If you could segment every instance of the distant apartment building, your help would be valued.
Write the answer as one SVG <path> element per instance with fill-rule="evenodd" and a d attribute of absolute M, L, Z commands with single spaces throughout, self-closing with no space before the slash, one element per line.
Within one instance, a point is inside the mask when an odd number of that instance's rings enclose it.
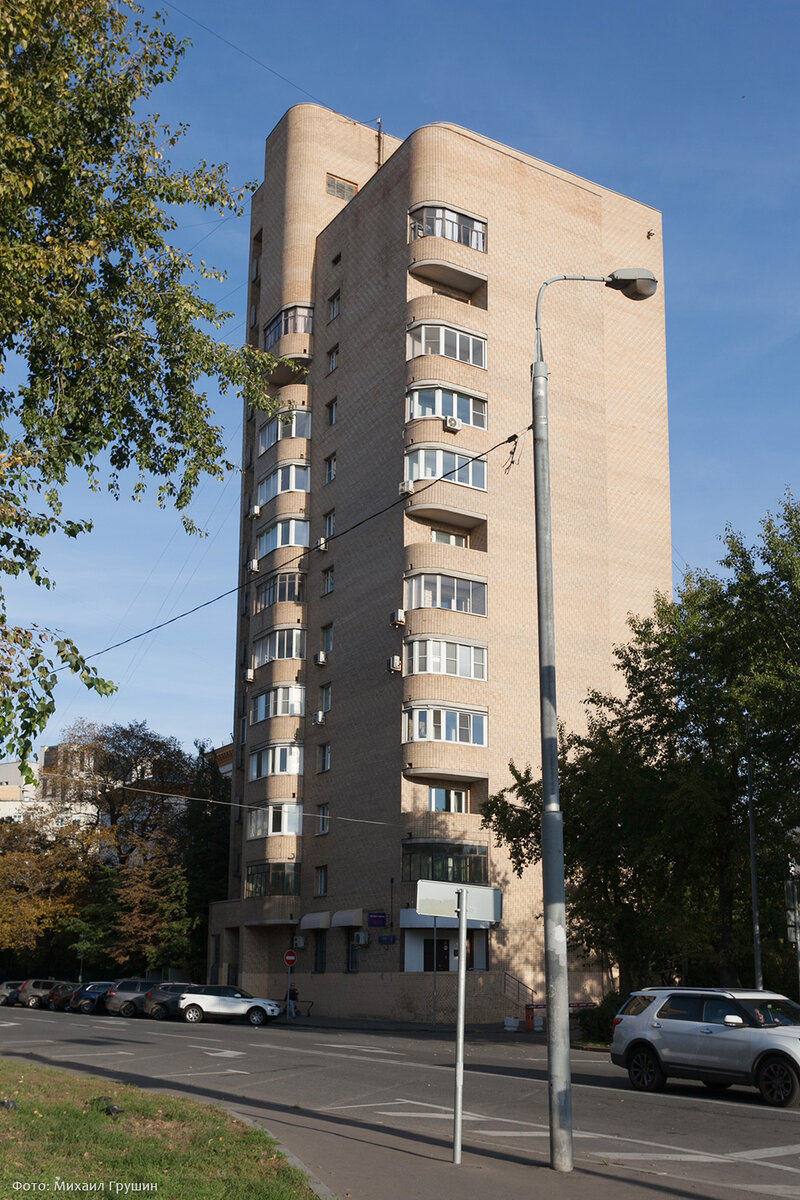
<path fill-rule="evenodd" d="M 539 737 L 530 383 L 536 291 L 547 277 L 644 266 L 663 279 L 660 215 L 651 208 L 457 126 L 433 123 L 400 141 L 313 104 L 291 108 L 267 139 L 264 182 L 253 199 L 249 291 L 249 341 L 307 369 L 301 376 L 282 364 L 272 377 L 280 415 L 245 410 L 231 856 L 228 898 L 211 907 L 213 973 L 263 994 L 285 994 L 285 950 L 296 949 L 294 976 L 300 995 L 325 1013 L 449 1019 L 458 963 L 454 923 L 416 912 L 418 879 L 462 880 L 503 890 L 502 922 L 469 922 L 469 1019 L 492 1019 L 544 991 L 541 882 L 535 867 L 519 879 L 481 824 L 481 804 L 509 781 L 508 760 L 538 767 Z M 655 589 L 671 586 L 666 383 L 663 295 L 635 305 L 595 283 L 552 287 L 545 300 L 545 356 L 550 367 L 551 457 L 559 714 L 568 729 L 583 726 L 586 690 L 615 688 L 611 646 L 626 639 L 626 614 L 648 610 Z M 596 995 L 606 983 L 598 966 L 574 953 L 569 967 L 573 999 Z"/>
<path fill-rule="evenodd" d="M 18 761 L 0 763 L 0 820 L 8 819 L 21 820 L 26 813 L 31 811 L 38 797 L 38 784 L 36 779 L 30 783 L 23 774 Z M 30 764 L 35 777 L 37 774 L 37 764 Z"/>

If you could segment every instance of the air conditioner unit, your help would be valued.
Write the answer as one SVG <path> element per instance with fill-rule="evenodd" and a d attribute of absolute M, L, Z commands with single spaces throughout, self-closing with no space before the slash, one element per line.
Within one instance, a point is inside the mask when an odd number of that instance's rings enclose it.
<path fill-rule="evenodd" d="M 301 935 L 294 935 L 292 939 L 292 948 L 297 949 L 305 949 L 305 937 Z"/>
<path fill-rule="evenodd" d="M 402 480 L 398 486 L 398 493 L 400 497 L 413 495 L 414 491 L 414 480 Z"/>
<path fill-rule="evenodd" d="M 261 513 L 261 509 L 260 505 L 256 504 L 251 507 L 249 511 L 249 518 L 255 518 L 259 517 Z"/>
<path fill-rule="evenodd" d="M 249 560 L 247 565 L 250 572 L 257 573 L 259 569 L 259 560 L 256 558 Z"/>
<path fill-rule="evenodd" d="M 457 432 L 461 430 L 463 422 L 460 418 L 451 415 L 443 418 L 444 429 L 451 432 Z"/>
<path fill-rule="evenodd" d="M 319 710 L 313 713 L 312 720 L 312 724 L 315 725 L 320 726 L 325 724 L 325 714 L 324 710 Z"/>
<path fill-rule="evenodd" d="M 316 542 L 316 549 L 319 551 L 327 551 L 327 540 L 324 536 L 318 538 Z"/>
<path fill-rule="evenodd" d="M 386 665 L 387 671 L 394 672 L 398 672 L 401 670 L 402 664 L 401 656 L 397 655 L 387 658 Z"/>
<path fill-rule="evenodd" d="M 399 609 L 392 612 L 389 619 L 391 625 L 396 627 L 405 625 L 406 622 L 405 609 Z"/>
<path fill-rule="evenodd" d="M 369 933 L 366 931 L 355 931 L 353 937 L 353 946 L 367 946 L 369 943 Z"/>
<path fill-rule="evenodd" d="M 323 650 L 317 652 L 314 656 L 314 661 L 316 665 L 320 666 L 324 666 L 327 662 L 327 652 Z"/>
<path fill-rule="evenodd" d="M 253 669 L 247 669 L 244 673 L 245 682 L 252 683 L 255 677 L 255 673 Z"/>

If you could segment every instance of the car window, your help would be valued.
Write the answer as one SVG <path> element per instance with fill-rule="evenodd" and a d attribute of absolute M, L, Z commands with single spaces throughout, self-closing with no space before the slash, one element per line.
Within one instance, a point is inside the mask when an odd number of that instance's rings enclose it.
<path fill-rule="evenodd" d="M 770 1027 L 792 1025 L 800 1025 L 800 1006 L 785 998 L 760 998 L 752 1000 L 741 999 L 740 1003 L 747 1013 L 754 1025 Z"/>
<path fill-rule="evenodd" d="M 620 1011 L 622 1015 L 637 1016 L 644 1012 L 653 1002 L 654 997 L 642 995 L 632 995 L 626 1002 Z"/>
<path fill-rule="evenodd" d="M 702 1020 L 703 997 L 695 995 L 672 994 L 662 1006 L 657 1015 L 661 1018 L 666 1019 L 690 1021 L 698 1021 Z"/>
<path fill-rule="evenodd" d="M 723 1025 L 726 1016 L 731 1015 L 741 1016 L 737 1006 L 732 1000 L 717 997 L 706 999 L 704 1007 L 703 1018 L 706 1023 Z"/>

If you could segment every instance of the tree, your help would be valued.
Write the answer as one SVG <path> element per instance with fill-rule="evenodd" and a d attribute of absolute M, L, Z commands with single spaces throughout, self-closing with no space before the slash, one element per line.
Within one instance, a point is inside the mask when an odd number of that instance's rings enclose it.
<path fill-rule="evenodd" d="M 240 213 L 247 188 L 231 189 L 224 168 L 201 164 L 188 171 L 168 161 L 183 134 L 140 114 L 157 86 L 173 78 L 185 49 L 160 23 L 141 24 L 133 0 L 17 0 L 0 10 L 0 376 L 12 364 L 23 363 L 24 383 L 0 388 L 0 570 L 12 578 L 25 573 L 38 585 L 52 586 L 40 560 L 42 539 L 57 529 L 73 538 L 90 529 L 90 522 L 63 514 L 62 490 L 69 477 L 82 471 L 95 491 L 104 483 L 115 497 L 131 470 L 133 496 L 140 497 L 150 477 L 158 480 L 158 499 L 185 513 L 199 479 L 232 469 L 203 386 L 208 376 L 216 379 L 221 390 L 245 391 L 254 406 L 268 406 L 267 379 L 275 360 L 251 347 L 232 348 L 211 335 L 228 316 L 202 295 L 198 281 L 222 277 L 171 244 L 175 208 L 188 203 L 221 213 Z M 8 753 L 27 761 L 34 740 L 53 713 L 57 663 L 78 674 L 87 686 L 101 692 L 112 691 L 67 638 L 47 630 L 10 625 L 0 591 L 0 735 Z"/>
<path fill-rule="evenodd" d="M 119 906 L 114 923 L 114 936 L 110 956 L 123 967 L 150 970 L 172 963 L 184 963 L 188 956 L 191 932 L 194 922 L 187 910 L 188 889 L 185 870 L 177 859 L 177 849 L 169 838 L 141 843 L 127 861 L 115 895 Z"/>
<path fill-rule="evenodd" d="M 230 783 L 222 775 L 211 751 L 198 741 L 191 801 L 186 804 L 183 815 L 181 837 L 181 859 L 187 880 L 187 911 L 193 920 L 190 941 L 188 966 L 190 977 L 199 978 L 204 974 L 207 956 L 209 905 L 227 895 L 231 792 Z"/>
<path fill-rule="evenodd" d="M 800 753 L 796 733 L 800 720 L 800 510 L 789 495 L 776 516 L 766 517 L 758 546 L 749 549 L 732 529 L 725 531 L 724 574 L 689 573 L 673 600 L 656 595 L 652 616 L 630 618 L 631 640 L 614 651 L 622 685 L 622 695 L 589 694 L 587 732 L 561 738 L 561 792 L 565 826 L 565 863 L 571 934 L 582 946 L 618 964 L 624 986 L 676 973 L 732 985 L 742 975 L 753 978 L 747 799 L 747 756 L 752 755 L 765 964 L 774 976 L 782 970 L 783 881 L 797 853 L 797 830 L 800 825 Z M 540 856 L 541 784 L 529 773 L 512 769 L 514 784 L 488 800 L 483 821 L 509 847 L 517 871 Z M 751 743 L 746 738 L 746 713 L 750 713 Z"/>

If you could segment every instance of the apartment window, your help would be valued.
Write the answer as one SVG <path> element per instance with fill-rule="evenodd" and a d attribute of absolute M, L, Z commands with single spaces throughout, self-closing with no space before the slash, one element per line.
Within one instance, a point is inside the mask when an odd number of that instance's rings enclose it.
<path fill-rule="evenodd" d="M 272 472 L 258 483 L 257 492 L 257 503 L 261 506 L 273 499 L 279 494 L 289 492 L 308 492 L 310 488 L 310 469 L 308 465 L 293 463 L 283 465 Z"/>
<path fill-rule="evenodd" d="M 332 426 L 337 423 L 338 415 L 338 399 L 334 399 L 326 405 L 327 419 L 328 426 Z"/>
<path fill-rule="evenodd" d="M 257 306 L 254 304 L 250 306 L 250 318 L 249 323 L 251 328 L 255 327 L 258 322 L 258 311 Z"/>
<path fill-rule="evenodd" d="M 250 755 L 250 768 L 249 777 L 251 781 L 275 775 L 297 775 L 302 774 L 303 766 L 303 748 L 295 744 L 277 744 L 265 747 L 255 752 Z"/>
<path fill-rule="evenodd" d="M 259 432 L 258 439 L 258 450 L 259 456 L 280 440 L 291 438 L 311 438 L 311 414 L 305 409 L 294 409 L 274 417 L 269 420 Z"/>
<path fill-rule="evenodd" d="M 278 602 L 303 602 L 305 598 L 305 574 L 297 572 L 282 572 L 273 575 L 258 586 L 255 593 L 255 603 L 254 608 L 256 613 L 260 612 Z"/>
<path fill-rule="evenodd" d="M 426 843 L 417 843 L 403 844 L 402 877 L 404 882 L 413 882 L 426 879 L 457 883 L 470 883 L 484 886 L 488 880 L 488 846 L 482 845 L 440 842 Z"/>
<path fill-rule="evenodd" d="M 263 806 L 252 810 L 248 813 L 248 821 L 247 836 L 249 840 L 272 836 L 299 836 L 302 832 L 302 806 L 295 803 L 277 803 Z"/>
<path fill-rule="evenodd" d="M 470 364 L 482 368 L 486 368 L 486 339 L 455 327 L 442 324 L 426 324 L 416 326 L 409 331 L 408 356 L 412 358 L 422 355 L 439 355 Z"/>
<path fill-rule="evenodd" d="M 487 428 L 487 400 L 441 387 L 430 387 L 411 390 L 407 396 L 407 421 L 425 417 L 436 418 L 456 417 L 464 424 L 483 429 Z"/>
<path fill-rule="evenodd" d="M 326 180 L 326 190 L 328 194 L 344 200 L 349 201 L 356 193 L 358 189 L 356 184 L 327 173 Z"/>
<path fill-rule="evenodd" d="M 327 538 L 332 538 L 335 533 L 335 510 L 331 510 L 324 515 L 324 536 Z"/>
<path fill-rule="evenodd" d="M 457 813 L 465 813 L 469 811 L 469 793 L 464 789 L 458 789 L 433 786 L 429 786 L 429 811 L 434 812 Z"/>
<path fill-rule="evenodd" d="M 439 479 L 480 490 L 486 490 L 486 462 L 484 458 L 471 456 L 437 448 L 423 448 L 414 449 L 406 454 L 406 478 L 410 480 L 429 479 Z"/>
<path fill-rule="evenodd" d="M 482 680 L 486 680 L 486 662 L 487 652 L 486 647 L 436 639 L 421 639 L 408 643 L 407 648 L 407 674 L 442 674 Z"/>
<path fill-rule="evenodd" d="M 289 627 L 273 630 L 253 642 L 252 653 L 252 665 L 254 669 L 279 659 L 304 659 L 306 652 L 306 641 L 305 630 L 295 627 Z"/>
<path fill-rule="evenodd" d="M 327 652 L 332 652 L 334 644 L 333 633 L 333 623 L 321 627 L 321 649 Z"/>
<path fill-rule="evenodd" d="M 332 593 L 335 584 L 334 567 L 331 565 L 324 570 L 322 574 L 322 594 L 325 595 Z"/>
<path fill-rule="evenodd" d="M 329 711 L 331 707 L 331 683 L 326 683 L 320 687 L 320 709 L 325 712 Z"/>
<path fill-rule="evenodd" d="M 405 711 L 405 741 L 437 741 L 479 746 L 486 746 L 486 712 L 445 708 L 424 708 L 420 707 Z"/>
<path fill-rule="evenodd" d="M 325 471 L 325 484 L 332 482 L 336 476 L 336 455 L 335 453 L 324 459 Z"/>
<path fill-rule="evenodd" d="M 322 865 L 315 868 L 314 885 L 314 895 L 318 897 L 327 895 L 328 887 L 328 869 L 327 865 Z"/>
<path fill-rule="evenodd" d="M 485 616 L 486 612 L 487 586 L 484 582 L 443 574 L 424 573 L 413 576 L 406 580 L 406 609 L 427 608 L 442 608 Z"/>
<path fill-rule="evenodd" d="M 313 334 L 313 306 L 292 306 L 282 310 L 265 326 L 264 335 L 264 350 L 268 350 L 283 336 L 289 334 Z"/>
<path fill-rule="evenodd" d="M 318 754 L 317 758 L 318 764 L 318 772 L 324 772 L 330 770 L 331 762 L 331 747 L 330 743 L 323 743 L 318 748 Z"/>
<path fill-rule="evenodd" d="M 335 319 L 340 315 L 341 301 L 340 291 L 336 291 L 328 300 L 328 318 L 330 322 Z"/>
<path fill-rule="evenodd" d="M 292 862 L 261 862 L 248 864 L 245 885 L 245 897 L 266 896 L 296 896 L 300 894 L 300 871 L 299 864 Z"/>
<path fill-rule="evenodd" d="M 309 522 L 294 517 L 276 522 L 258 536 L 256 543 L 256 554 L 258 559 L 280 547 L 286 546 L 307 547 L 309 543 Z"/>
<path fill-rule="evenodd" d="M 331 373 L 336 370 L 338 363 L 339 348 L 337 344 L 328 351 L 328 372 Z"/>
<path fill-rule="evenodd" d="M 431 529 L 431 539 L 433 543 L 449 545 L 457 547 L 465 548 L 467 545 L 467 535 L 439 529 Z"/>
<path fill-rule="evenodd" d="M 261 721 L 277 716 L 303 716 L 305 711 L 305 688 L 298 685 L 281 685 L 267 691 L 259 693 L 252 698 L 250 709 L 250 723 L 255 724 Z"/>
<path fill-rule="evenodd" d="M 428 236 L 437 236 L 471 247 L 482 252 L 486 252 L 486 222 L 444 207 L 434 206 L 426 206 L 414 210 L 410 219 L 412 240 Z"/>
<path fill-rule="evenodd" d="M 330 817 L 328 804 L 317 806 L 317 835 L 323 835 L 329 832 Z"/>

